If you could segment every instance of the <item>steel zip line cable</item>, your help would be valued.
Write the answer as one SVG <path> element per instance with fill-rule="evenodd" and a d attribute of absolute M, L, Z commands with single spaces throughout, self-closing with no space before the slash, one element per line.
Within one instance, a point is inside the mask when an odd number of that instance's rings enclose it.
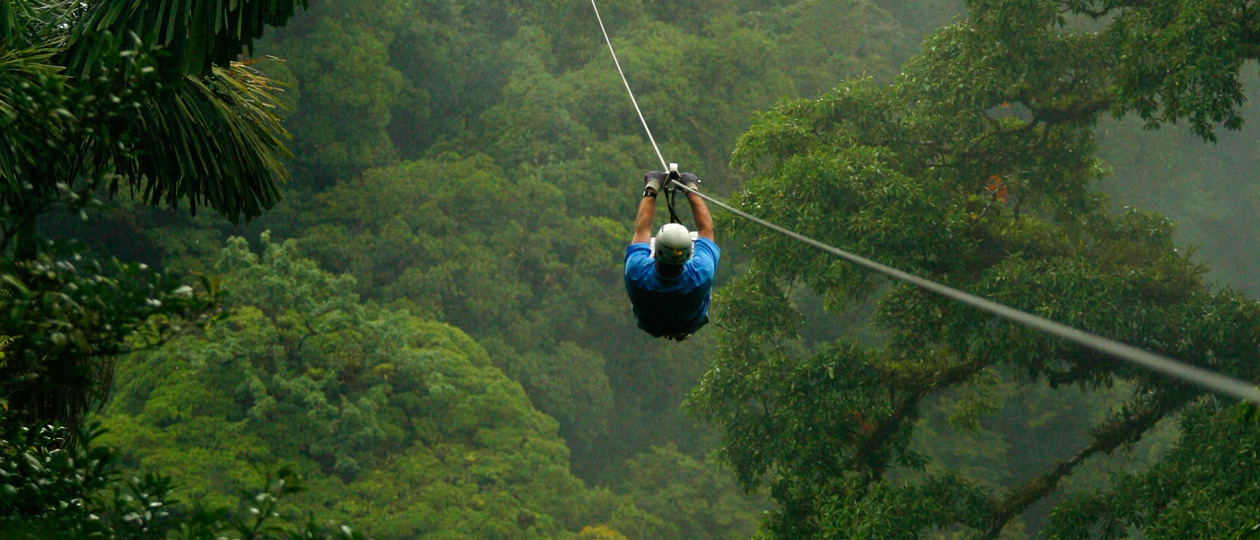
<path fill-rule="evenodd" d="M 691 193 L 736 215 L 791 238 L 898 281 L 910 284 L 935 294 L 973 307 L 1008 320 L 1055 336 L 1083 347 L 1212 391 L 1255 404 L 1260 406 L 1260 389 L 1255 385 L 1165 356 L 1094 334 L 1004 305 L 871 260 L 824 243 L 752 215 L 686 186 L 676 180 L 670 180 L 675 187 Z M 666 163 L 655 142 L 613 50 L 612 44 L 600 18 L 601 29 L 636 110 L 664 168 Z M 599 15 L 595 0 L 591 0 L 598 19 Z"/>
<path fill-rule="evenodd" d="M 662 170 L 668 170 L 669 168 L 666 163 L 639 106 L 617 57 L 614 49 L 601 17 L 597 6 L 595 0 L 591 0 L 592 6 L 594 10 L 602 32 L 614 61 L 615 64 L 640 120 L 662 166 Z"/>
<path fill-rule="evenodd" d="M 1252 403 L 1260 404 L 1260 391 L 1254 385 L 1158 354 L 1093 334 L 980 297 L 906 272 L 839 249 L 744 212 L 725 203 L 682 185 L 675 181 L 676 185 L 734 214 L 789 237 L 896 280 L 911 284 L 943 297 L 963 303 L 1006 319 L 1055 336 L 1101 353 L 1124 360 L 1163 374 Z"/>

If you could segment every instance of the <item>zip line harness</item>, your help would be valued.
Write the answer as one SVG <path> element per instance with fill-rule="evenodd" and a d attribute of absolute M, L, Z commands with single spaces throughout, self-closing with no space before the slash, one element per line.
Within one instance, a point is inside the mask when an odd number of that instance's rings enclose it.
<path fill-rule="evenodd" d="M 915 286 L 948 299 L 965 304 L 1005 319 L 1052 335 L 1085 348 L 1212 391 L 1260 406 L 1260 390 L 1256 385 L 1175 359 L 1094 334 L 1035 315 L 938 283 L 848 252 L 805 236 L 747 213 L 690 188 L 678 181 L 677 165 L 668 166 L 650 130 L 617 57 L 595 0 L 591 0 L 599 25 L 619 73 L 650 142 L 663 168 L 669 172 L 666 183 L 675 190 L 689 192 L 738 216 L 788 237 L 895 280 Z M 667 202 L 670 208 L 671 222 L 677 222 L 672 197 L 667 190 Z"/>

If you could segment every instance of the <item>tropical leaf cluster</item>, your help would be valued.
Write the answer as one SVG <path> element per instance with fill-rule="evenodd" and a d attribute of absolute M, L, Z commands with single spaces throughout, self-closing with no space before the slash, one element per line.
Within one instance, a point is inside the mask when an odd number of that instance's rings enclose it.
<path fill-rule="evenodd" d="M 282 506 L 284 500 L 305 490 L 299 478 L 286 468 L 265 474 L 259 488 L 244 491 L 241 498 L 229 506 L 211 507 L 174 498 L 170 479 L 155 475 L 124 478 L 114 452 L 98 443 L 100 428 L 71 429 L 48 426 L 37 430 L 5 421 L 0 436 L 0 514 L 0 529 L 6 538 L 70 540 L 88 538 L 100 539 L 275 540 L 362 540 L 363 535 L 344 525 L 316 523 L 312 516 L 296 516 Z"/>

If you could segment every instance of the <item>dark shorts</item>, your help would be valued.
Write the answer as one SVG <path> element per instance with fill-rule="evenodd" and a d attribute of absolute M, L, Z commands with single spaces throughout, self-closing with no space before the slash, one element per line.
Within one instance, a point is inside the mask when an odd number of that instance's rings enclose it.
<path fill-rule="evenodd" d="M 675 330 L 671 329 L 662 333 L 657 329 L 650 329 L 644 326 L 642 321 L 638 321 L 638 327 L 654 337 L 674 339 L 680 341 L 693 334 L 709 322 L 709 319 L 705 313 L 696 323 L 686 328 L 679 330 Z"/>

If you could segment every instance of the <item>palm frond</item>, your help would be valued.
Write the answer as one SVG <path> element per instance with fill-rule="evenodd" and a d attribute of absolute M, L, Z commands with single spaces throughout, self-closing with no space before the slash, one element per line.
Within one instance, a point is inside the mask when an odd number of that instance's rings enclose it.
<path fill-rule="evenodd" d="M 59 77 L 60 67 L 51 62 L 56 49 L 37 47 L 14 49 L 0 44 L 0 133 L 4 134 L 5 143 L 0 145 L 0 185 L 10 190 L 17 189 L 17 180 L 35 164 L 39 162 L 50 141 L 59 140 L 62 129 L 70 119 L 65 114 L 50 114 L 58 109 L 65 97 L 60 84 L 64 80 Z"/>
<path fill-rule="evenodd" d="M 0 48 L 20 48 L 29 44 L 24 39 L 28 25 L 37 19 L 35 12 L 35 2 L 31 0 L 8 0 L 0 2 Z"/>
<path fill-rule="evenodd" d="M 0 47 L 21 48 L 33 46 L 57 47 L 64 46 L 68 37 L 74 20 L 85 13 L 86 4 L 77 0 L 0 0 Z"/>
<path fill-rule="evenodd" d="M 52 63 L 52 57 L 57 51 L 51 48 L 36 47 L 13 49 L 0 46 L 0 115 L 8 115 L 15 114 L 15 98 L 13 89 L 32 84 L 38 84 L 45 78 L 55 76 L 61 71 L 61 67 Z"/>
<path fill-rule="evenodd" d="M 211 207 L 235 222 L 256 217 L 280 200 L 279 185 L 289 178 L 282 160 L 292 157 L 285 144 L 289 136 L 282 126 L 277 111 L 280 106 L 273 82 L 243 63 L 233 62 L 226 68 L 215 67 L 209 77 L 188 77 L 177 89 L 151 97 L 126 119 L 123 131 L 129 135 L 130 145 L 126 154 L 117 156 L 115 162 L 122 178 L 128 179 L 130 190 L 147 203 L 176 205 L 185 199 L 193 211 L 199 206 Z M 115 193 L 119 187 L 116 180 L 110 188 Z M 112 152 L 112 148 L 102 148 L 97 151 Z"/>
<path fill-rule="evenodd" d="M 260 37 L 267 26 L 282 26 L 293 16 L 298 6 L 307 7 L 307 0 L 99 0 L 91 3 L 82 23 L 77 25 L 66 58 L 66 65 L 74 75 L 83 72 L 92 62 L 91 55 L 99 52 L 93 37 L 103 35 L 127 36 L 133 34 L 146 43 L 169 51 L 171 65 L 163 66 L 165 73 L 171 70 L 180 75 L 206 76 L 212 74 L 212 66 L 226 66 L 246 48 L 252 49 L 253 41 Z"/>

